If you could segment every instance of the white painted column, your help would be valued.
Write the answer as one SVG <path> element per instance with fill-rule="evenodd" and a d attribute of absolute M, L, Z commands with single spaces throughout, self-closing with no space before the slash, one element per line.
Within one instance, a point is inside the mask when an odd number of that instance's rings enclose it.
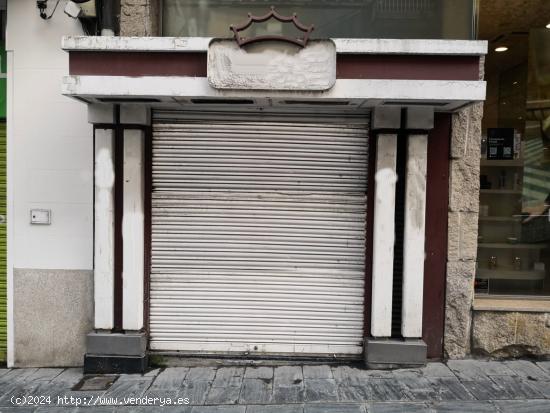
<path fill-rule="evenodd" d="M 97 129 L 95 133 L 95 173 L 94 242 L 94 328 L 109 330 L 113 328 L 114 308 L 114 183 L 115 179 L 114 168 L 114 130 Z"/>
<path fill-rule="evenodd" d="M 143 327 L 144 291 L 144 133 L 139 130 L 125 130 L 124 134 L 123 201 L 122 233 L 123 243 L 123 330 L 139 330 Z"/>
<path fill-rule="evenodd" d="M 404 221 L 403 278 L 402 324 L 401 331 L 404 338 L 422 338 L 422 321 L 425 253 L 425 222 L 426 198 L 427 150 L 428 138 L 427 134 L 409 135 L 408 143 L 406 171 L 405 217 Z"/>
<path fill-rule="evenodd" d="M 391 336 L 393 281 L 394 248 L 395 234 L 395 218 L 396 180 L 397 134 L 380 134 L 377 138 L 377 152 L 376 156 L 374 221 L 373 232 L 372 296 L 371 323 L 371 334 L 374 338 Z"/>

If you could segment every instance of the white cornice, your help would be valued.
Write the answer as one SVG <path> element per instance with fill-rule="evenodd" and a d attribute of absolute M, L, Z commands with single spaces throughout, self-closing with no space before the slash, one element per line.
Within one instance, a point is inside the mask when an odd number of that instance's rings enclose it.
<path fill-rule="evenodd" d="M 455 101 L 468 102 L 483 101 L 485 97 L 485 81 L 415 80 L 338 79 L 334 87 L 327 91 L 301 91 L 219 90 L 211 87 L 207 78 L 195 77 L 160 77 L 88 76 L 66 76 L 63 80 L 62 93 L 69 96 L 90 97 L 116 97 L 127 98 L 131 97 L 166 98 L 172 99 L 196 97 L 255 98 L 290 98 L 313 99 L 373 99 L 383 101 L 436 101 L 451 102 Z"/>
<path fill-rule="evenodd" d="M 486 41 L 413 39 L 332 39 L 336 45 L 337 53 L 344 54 L 391 54 L 414 55 L 454 55 L 475 56 L 486 55 L 488 46 Z M 206 37 L 119 37 L 97 36 L 67 36 L 62 39 L 62 48 L 67 51 L 105 51 L 109 52 L 124 51 L 155 52 L 206 52 L 212 38 Z"/>
<path fill-rule="evenodd" d="M 487 41 L 452 40 L 435 40 L 413 39 L 333 39 L 337 49 L 337 53 L 346 54 L 391 54 L 414 55 L 471 55 L 478 56 L 487 54 Z"/>

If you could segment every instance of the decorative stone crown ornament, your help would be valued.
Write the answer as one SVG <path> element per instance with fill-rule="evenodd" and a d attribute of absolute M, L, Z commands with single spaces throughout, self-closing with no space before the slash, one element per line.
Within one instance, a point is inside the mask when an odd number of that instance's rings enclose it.
<path fill-rule="evenodd" d="M 250 13 L 248 13 L 248 21 L 239 26 L 231 25 L 229 30 L 233 31 L 235 40 L 240 47 L 249 44 L 262 41 L 275 40 L 283 41 L 297 45 L 301 47 L 306 47 L 310 34 L 314 29 L 314 25 L 306 26 L 299 21 L 295 12 L 292 16 L 283 16 L 276 12 L 274 7 L 272 6 L 270 12 L 263 16 L 254 16 Z M 248 38 L 239 36 L 239 32 L 243 31 L 250 27 L 253 23 L 261 23 L 273 18 L 283 23 L 288 23 L 292 22 L 297 29 L 304 32 L 304 36 L 300 38 L 296 38 L 280 35 L 262 35 Z"/>

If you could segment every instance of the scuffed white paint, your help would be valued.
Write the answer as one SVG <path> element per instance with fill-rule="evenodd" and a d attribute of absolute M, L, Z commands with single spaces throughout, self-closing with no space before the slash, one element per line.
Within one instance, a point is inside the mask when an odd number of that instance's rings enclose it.
<path fill-rule="evenodd" d="M 424 55 L 485 55 L 487 51 L 487 41 L 453 40 L 431 39 L 360 39 L 336 38 L 331 40 L 336 44 L 336 53 L 349 54 L 401 54 Z M 115 37 L 65 36 L 62 41 L 62 48 L 68 51 L 72 50 L 87 51 L 119 51 L 206 52 L 210 43 L 213 39 L 209 37 Z"/>
<path fill-rule="evenodd" d="M 144 292 L 144 171 L 143 157 L 144 139 L 143 132 L 139 130 L 125 130 L 124 134 L 123 201 L 122 235 L 123 243 L 123 330 L 140 330 L 143 326 Z"/>
<path fill-rule="evenodd" d="M 381 54 L 430 55 L 483 55 L 487 54 L 488 45 L 488 41 L 451 40 L 433 39 L 333 39 L 336 45 L 338 53 L 345 54 Z"/>
<path fill-rule="evenodd" d="M 94 328 L 99 329 L 112 329 L 114 324 L 113 320 L 114 298 L 113 294 L 114 288 L 114 160 L 114 139 L 112 130 L 105 130 L 97 129 L 95 135 L 95 203 L 94 214 L 95 218 L 94 225 L 95 234 L 94 257 Z"/>
<path fill-rule="evenodd" d="M 188 52 L 206 52 L 209 44 L 212 38 L 208 37 L 133 37 L 89 36 L 66 36 L 62 38 L 61 46 L 63 50 L 94 51 L 142 51 L 163 52 L 167 51 Z"/>
<path fill-rule="evenodd" d="M 370 99 L 382 101 L 396 100 L 450 102 L 455 107 L 467 103 L 485 100 L 485 81 L 403 80 L 353 79 L 337 79 L 333 87 L 327 91 L 284 91 L 222 90 L 211 87 L 207 78 L 195 77 L 148 77 L 98 76 L 65 76 L 63 80 L 62 94 L 92 99 L 98 97 L 127 97 L 158 98 L 177 104 L 174 100 L 179 98 L 188 99 L 194 97 L 268 99 L 272 98 L 285 99 Z M 449 109 L 442 105 L 439 110 Z"/>
<path fill-rule="evenodd" d="M 371 325 L 371 333 L 373 337 L 391 337 L 391 329 L 393 282 L 393 273 L 395 230 L 395 223 L 394 219 L 395 211 L 396 185 L 397 177 L 396 170 L 397 148 L 397 134 L 380 134 L 377 138 L 376 170 L 375 174 L 373 242 Z"/>
<path fill-rule="evenodd" d="M 421 135 L 410 135 L 408 141 L 406 175 L 404 231 L 403 268 L 403 287 L 402 320 L 401 331 L 404 338 L 422 338 L 422 327 L 424 276 L 425 246 L 425 222 L 426 200 L 427 154 L 428 137 L 425 133 Z"/>
<path fill-rule="evenodd" d="M 336 49 L 334 44 L 331 40 L 310 42 L 306 48 L 300 48 L 294 45 L 277 45 L 261 43 L 244 48 L 239 47 L 234 41 L 213 41 L 208 50 L 208 81 L 212 87 L 222 89 L 271 90 L 316 90 L 321 91 L 329 89 L 333 86 L 336 80 Z"/>

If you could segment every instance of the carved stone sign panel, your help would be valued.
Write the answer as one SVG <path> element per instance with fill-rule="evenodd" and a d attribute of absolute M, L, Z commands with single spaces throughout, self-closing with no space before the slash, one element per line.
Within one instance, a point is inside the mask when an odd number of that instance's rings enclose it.
<path fill-rule="evenodd" d="M 331 89 L 336 79 L 336 46 L 331 40 L 310 41 L 305 48 L 275 41 L 268 41 L 249 45 L 242 49 L 233 40 L 214 40 L 209 44 L 207 74 L 210 85 L 215 88 L 222 89 L 283 90 L 319 91 Z"/>

